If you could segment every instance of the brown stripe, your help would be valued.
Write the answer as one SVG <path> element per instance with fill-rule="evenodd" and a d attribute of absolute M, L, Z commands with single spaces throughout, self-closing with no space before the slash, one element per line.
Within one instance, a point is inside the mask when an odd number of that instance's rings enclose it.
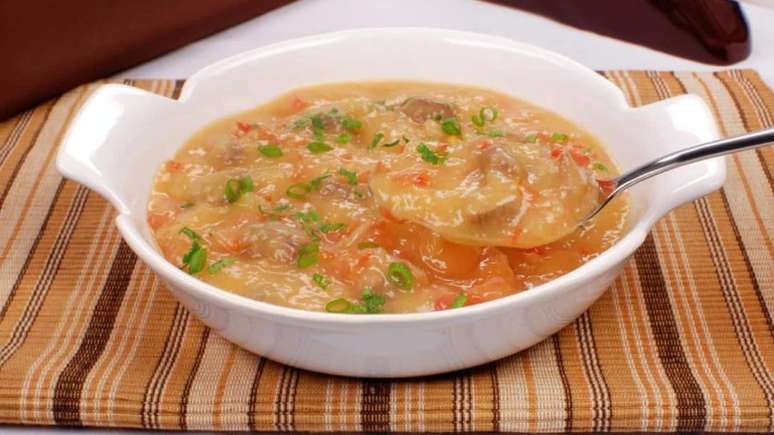
<path fill-rule="evenodd" d="M 766 105 L 765 101 L 762 101 L 757 89 L 748 79 L 745 75 L 736 70 L 736 75 L 744 91 L 745 96 L 749 99 L 758 113 L 761 128 L 766 128 L 771 127 L 773 123 L 769 109 Z M 763 149 L 757 148 L 755 153 L 766 176 L 770 189 L 774 190 L 774 181 L 771 170 L 763 154 Z M 742 113 L 743 118 L 746 115 Z"/>
<path fill-rule="evenodd" d="M 36 284 L 29 301 L 24 308 L 24 312 L 17 322 L 9 340 L 0 350 L 0 369 L 8 361 L 24 342 L 31 327 L 37 318 L 41 306 L 53 283 L 55 276 L 59 270 L 64 252 L 81 217 L 88 195 L 88 189 L 79 186 L 75 194 L 70 207 L 57 235 L 51 251 L 46 254 L 47 261 Z M 0 315 L 0 321 L 2 321 L 12 303 L 37 251 L 63 189 L 65 182 L 61 181 L 43 223 L 33 243 L 31 254 L 27 257 L 11 291 Z"/>
<path fill-rule="evenodd" d="M 742 239 L 736 222 L 731 211 L 726 194 L 725 190 L 721 188 L 721 195 L 725 210 L 728 216 L 728 220 L 731 224 L 733 231 L 739 250 L 742 255 L 746 270 L 761 308 L 764 315 L 770 332 L 774 337 L 774 324 L 766 305 L 765 300 L 762 294 L 760 282 L 752 266 L 748 251 Z M 728 80 L 723 78 L 724 74 L 712 73 L 723 85 L 733 101 L 736 110 L 740 115 L 745 130 L 751 131 L 750 123 L 737 95 Z M 771 175 L 768 171 L 768 167 L 760 154 L 756 153 L 760 165 L 766 174 L 769 181 L 769 187 L 772 187 Z"/>
<path fill-rule="evenodd" d="M 300 376 L 300 371 L 292 367 L 290 373 L 290 382 L 288 383 L 286 405 L 287 419 L 288 431 L 296 431 L 295 421 L 296 413 L 296 397 L 298 389 L 298 385 Z"/>
<path fill-rule="evenodd" d="M 602 374 L 599 364 L 591 321 L 590 311 L 586 311 L 577 321 L 577 328 L 579 332 L 579 340 L 581 345 L 582 361 L 590 379 L 590 384 L 592 388 L 592 408 L 593 412 L 592 431 L 604 431 L 609 429 L 612 412 L 610 408 L 610 397 L 609 388 L 607 382 Z"/>
<path fill-rule="evenodd" d="M 704 430 L 706 420 L 706 404 L 700 388 L 689 366 L 681 344 L 659 260 L 655 244 L 652 235 L 648 235 L 640 249 L 636 252 L 634 257 L 642 286 L 643 295 L 658 353 L 667 376 L 673 388 L 677 401 L 677 432 Z"/>
<path fill-rule="evenodd" d="M 256 419 L 255 419 L 257 399 L 257 392 L 266 363 L 266 358 L 260 357 L 258 362 L 258 366 L 251 385 L 251 390 L 248 402 L 248 429 L 251 431 L 257 431 Z"/>
<path fill-rule="evenodd" d="M 182 88 L 186 80 L 175 80 L 174 87 L 171 97 L 171 98 L 176 99 L 178 99 L 182 90 Z"/>
<path fill-rule="evenodd" d="M 28 155 L 35 146 L 41 133 L 44 129 L 44 127 L 49 118 L 52 111 L 61 97 L 58 97 L 55 101 L 50 104 L 47 108 L 42 121 L 41 126 L 35 133 L 28 147 L 23 152 L 13 169 L 11 174 L 6 183 L 5 189 L 0 194 L 0 208 L 1 210 L 9 193 L 15 179 L 22 167 Z M 72 114 L 72 107 L 70 111 Z"/>
<path fill-rule="evenodd" d="M 172 322 L 164 342 L 164 347 L 157 361 L 151 377 L 146 385 L 142 403 L 141 418 L 143 427 L 150 428 L 159 428 L 159 415 L 158 410 L 160 403 L 161 393 L 172 369 L 173 364 L 180 350 L 180 349 L 189 315 L 188 311 L 183 308 L 181 304 L 176 303 Z"/>
<path fill-rule="evenodd" d="M 750 329 L 749 320 L 739 299 L 739 294 L 733 273 L 728 266 L 728 261 L 716 227 L 710 213 L 706 200 L 700 199 L 696 204 L 707 242 L 711 249 L 711 258 L 715 267 L 715 273 L 719 282 L 721 283 L 722 293 L 727 307 L 732 316 L 732 320 L 738 341 L 744 352 L 747 365 L 768 403 L 768 415 L 770 424 L 774 426 L 774 383 L 758 350 L 758 346 Z M 733 223 L 729 206 L 724 190 L 721 196 L 725 210 L 729 215 L 729 221 Z M 762 304 L 764 315 L 769 316 Z M 738 234 L 737 228 L 734 236 Z M 731 226 L 735 227 L 735 223 Z"/>
<path fill-rule="evenodd" d="M 723 74 L 716 72 L 712 74 L 724 85 L 734 104 L 736 112 L 739 113 L 744 129 L 749 132 L 757 129 L 751 127 L 748 115 L 742 107 L 737 95 L 734 91 L 733 86 L 729 82 L 731 79 Z M 772 179 L 772 175 L 760 149 L 756 149 L 755 154 L 766 177 L 770 189 L 774 189 L 774 182 Z M 746 95 L 753 107 L 757 109 L 756 104 L 749 95 Z M 749 94 L 749 91 L 744 90 L 745 94 Z M 738 84 L 741 84 L 741 80 L 737 80 Z M 764 125 L 763 127 L 768 127 L 768 125 Z"/>
<path fill-rule="evenodd" d="M 22 279 L 26 274 L 29 268 L 30 264 L 36 253 L 44 233 L 56 208 L 59 199 L 65 184 L 65 180 L 61 180 L 54 195 L 53 199 L 42 224 L 41 229 L 36 236 L 34 240 L 29 254 L 26 259 L 11 291 L 4 305 L 0 311 L 0 321 L 4 320 L 6 314 L 10 305 L 13 300 Z M 68 212 L 68 216 L 70 216 L 73 207 Z"/>
<path fill-rule="evenodd" d="M 758 300 L 760 309 L 766 321 L 769 330 L 774 338 L 774 322 L 765 302 L 760 284 L 754 272 L 748 251 L 745 248 L 738 226 L 734 218 L 724 189 L 720 189 L 720 194 L 724 208 L 731 226 L 738 249 L 742 256 L 746 271 L 752 285 L 755 294 Z"/>
<path fill-rule="evenodd" d="M 133 270 L 135 266 L 137 258 L 125 242 L 121 241 L 105 283 L 94 309 L 93 314 L 80 346 L 59 377 L 55 389 L 53 405 L 54 418 L 57 424 L 66 425 L 82 425 L 80 416 L 81 396 L 84 380 L 104 349 L 112 330 L 116 315 L 120 307 Z"/>
<path fill-rule="evenodd" d="M 197 353 L 196 358 L 188 376 L 185 385 L 181 398 L 179 421 L 179 425 L 182 431 L 187 430 L 186 415 L 187 417 L 187 409 L 190 398 L 190 394 L 193 382 L 201 364 L 205 351 L 210 332 L 210 329 L 205 327 L 203 330 Z"/>
<path fill-rule="evenodd" d="M 273 410 L 275 414 L 275 429 L 282 431 L 287 431 L 286 414 L 285 405 L 286 401 L 285 397 L 289 375 L 288 374 L 290 368 L 283 365 L 281 374 L 279 380 L 277 381 L 278 389 L 277 394 L 275 398 Z"/>
<path fill-rule="evenodd" d="M 565 401 L 565 423 L 564 432 L 573 432 L 573 406 L 572 391 L 563 360 L 559 339 L 559 335 L 555 334 L 551 338 L 556 361 L 562 384 Z"/>
<path fill-rule="evenodd" d="M 3 147 L 0 147 L 0 166 L 1 168 L 5 160 L 15 146 L 17 141 L 22 135 L 32 117 L 35 109 L 32 109 L 25 112 L 19 117 L 17 122 L 12 129 Z"/>
<path fill-rule="evenodd" d="M 276 420 L 275 426 L 277 430 L 284 431 L 295 431 L 295 398 L 298 382 L 298 370 L 288 366 L 283 366 L 281 375 L 278 384 L 278 392 L 274 404 L 274 408 Z"/>
<path fill-rule="evenodd" d="M 472 430 L 472 417 L 471 380 L 470 372 L 466 370 L 455 376 L 452 382 L 453 388 L 452 397 L 453 415 L 453 427 L 456 432 L 468 432 Z"/>
<path fill-rule="evenodd" d="M 461 403 L 460 380 L 460 376 L 455 375 L 452 381 L 452 421 L 454 432 L 461 432 L 464 430 L 461 423 Z"/>
<path fill-rule="evenodd" d="M 492 386 L 491 390 L 492 398 L 492 432 L 500 432 L 501 411 L 499 389 L 499 379 L 497 371 L 497 363 L 493 363 L 489 365 L 489 370 Z"/>
<path fill-rule="evenodd" d="M 366 432 L 386 432 L 390 431 L 390 414 L 391 386 L 389 381 L 372 379 L 362 380 L 362 404 L 361 410 L 362 430 Z"/>

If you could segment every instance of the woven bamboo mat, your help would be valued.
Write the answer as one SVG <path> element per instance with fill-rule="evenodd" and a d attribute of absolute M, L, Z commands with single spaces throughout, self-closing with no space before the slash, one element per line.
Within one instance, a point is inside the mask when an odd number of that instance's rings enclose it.
<path fill-rule="evenodd" d="M 185 311 L 122 241 L 113 225 L 114 210 L 94 192 L 60 177 L 53 166 L 57 144 L 65 126 L 92 87 L 86 85 L 0 124 L 0 422 L 22 424 L 232 430 L 369 431 L 773 431 L 774 427 L 774 198 L 772 191 L 774 148 L 746 152 L 728 158 L 728 181 L 723 189 L 669 214 L 657 226 L 611 289 L 583 316 L 556 335 L 529 350 L 477 369 L 428 378 L 396 381 L 336 378 L 293 369 L 245 352 L 210 331 Z M 774 95 L 752 70 L 713 73 L 610 71 L 603 74 L 624 90 L 630 103 L 636 106 L 688 92 L 707 100 L 726 136 L 774 125 Z M 170 97 L 178 93 L 182 82 L 155 80 L 129 83 Z"/>

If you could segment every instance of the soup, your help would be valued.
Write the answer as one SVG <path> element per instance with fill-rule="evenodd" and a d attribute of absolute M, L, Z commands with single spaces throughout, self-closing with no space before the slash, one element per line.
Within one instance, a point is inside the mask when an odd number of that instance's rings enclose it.
<path fill-rule="evenodd" d="M 555 114 L 528 103 L 489 90 L 455 85 L 406 82 L 333 83 L 300 89 L 254 109 L 217 121 L 197 132 L 159 169 L 149 203 L 148 223 L 164 256 L 187 272 L 219 288 L 257 300 L 307 310 L 346 313 L 409 313 L 458 308 L 521 292 L 573 270 L 615 243 L 626 231 L 628 202 L 618 198 L 590 223 L 576 229 L 576 223 L 598 202 L 599 180 L 616 175 L 616 167 L 597 140 L 587 132 Z"/>

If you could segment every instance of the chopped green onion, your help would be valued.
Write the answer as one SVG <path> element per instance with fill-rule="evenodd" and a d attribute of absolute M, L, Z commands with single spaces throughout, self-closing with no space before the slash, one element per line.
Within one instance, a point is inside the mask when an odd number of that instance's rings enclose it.
<path fill-rule="evenodd" d="M 290 209 L 292 206 L 288 203 L 284 203 L 286 204 L 281 204 L 273 208 L 273 211 L 276 212 L 281 212 Z"/>
<path fill-rule="evenodd" d="M 193 275 L 203 270 L 207 259 L 207 253 L 206 249 L 202 248 L 198 242 L 194 241 L 189 252 L 184 255 L 182 259 L 184 264 L 188 266 L 188 272 Z"/>
<path fill-rule="evenodd" d="M 269 144 L 267 145 L 259 146 L 258 149 L 261 154 L 266 157 L 270 158 L 274 158 L 281 157 L 283 154 L 282 150 L 278 146 L 274 144 Z"/>
<path fill-rule="evenodd" d="M 536 143 L 538 138 L 539 137 L 535 134 L 530 134 L 524 139 L 529 143 Z"/>
<path fill-rule="evenodd" d="M 441 124 L 442 130 L 448 135 L 457 136 L 461 135 L 461 126 L 456 118 L 447 118 L 443 120 L 442 119 Z"/>
<path fill-rule="evenodd" d="M 497 129 L 493 129 L 488 132 L 488 136 L 492 138 L 495 138 L 504 136 L 506 134 L 501 130 Z"/>
<path fill-rule="evenodd" d="M 304 128 L 308 124 L 309 120 L 306 118 L 300 118 L 296 120 L 295 120 L 292 127 L 294 130 L 298 130 Z"/>
<path fill-rule="evenodd" d="M 347 313 L 352 314 L 364 314 L 368 313 L 367 307 L 365 305 L 361 304 L 351 304 L 347 312 Z"/>
<path fill-rule="evenodd" d="M 443 163 L 446 159 L 447 155 L 440 155 L 435 152 L 429 148 L 426 144 L 420 143 L 416 148 L 416 150 L 421 156 L 423 160 L 430 163 L 434 165 L 439 165 Z"/>
<path fill-rule="evenodd" d="M 608 172 L 608 170 L 607 166 L 600 162 L 595 161 L 592 165 L 592 170 L 594 170 L 604 172 Z"/>
<path fill-rule="evenodd" d="M 388 267 L 387 277 L 391 283 L 400 289 L 408 291 L 412 288 L 415 280 L 411 271 L 405 263 L 399 262 L 391 262 Z"/>
<path fill-rule="evenodd" d="M 333 147 L 321 141 L 314 141 L 307 144 L 306 148 L 311 152 L 315 154 L 319 154 L 333 150 Z"/>
<path fill-rule="evenodd" d="M 454 299 L 451 306 L 453 308 L 459 308 L 463 307 L 466 303 L 468 298 L 464 293 L 459 293 Z"/>
<path fill-rule="evenodd" d="M 178 232 L 185 235 L 190 239 L 193 241 L 200 241 L 202 240 L 200 236 L 196 232 L 192 230 L 188 227 L 184 227 Z"/>
<path fill-rule="evenodd" d="M 314 282 L 320 287 L 325 290 L 331 282 L 329 279 L 322 275 L 318 273 L 314 273 L 312 277 L 313 282 Z"/>
<path fill-rule="evenodd" d="M 361 296 L 362 304 L 354 304 L 343 298 L 334 299 L 326 304 L 325 309 L 328 312 L 336 313 L 359 314 L 377 314 L 383 312 L 386 299 L 384 295 L 374 293 L 371 288 L 365 288 Z"/>
<path fill-rule="evenodd" d="M 492 122 L 496 120 L 498 115 L 498 111 L 493 107 L 485 107 L 480 110 L 479 115 L 482 120 L 488 122 Z"/>
<path fill-rule="evenodd" d="M 478 127 L 483 127 L 484 123 L 484 121 L 481 117 L 480 115 L 475 115 L 474 113 L 471 118 L 472 123 Z"/>
<path fill-rule="evenodd" d="M 369 148 L 373 149 L 373 148 L 377 147 L 380 141 L 384 138 L 384 134 L 380 132 L 375 134 L 370 144 Z"/>
<path fill-rule="evenodd" d="M 397 145 L 400 141 L 400 139 L 396 139 L 393 141 L 388 143 L 384 143 L 383 146 L 384 147 L 393 147 Z"/>
<path fill-rule="evenodd" d="M 332 176 L 329 174 L 325 174 L 323 175 L 315 178 L 309 181 L 309 187 L 310 187 L 312 191 L 319 191 L 321 187 L 322 181 Z"/>
<path fill-rule="evenodd" d="M 218 272 L 225 267 L 226 267 L 235 263 L 236 259 L 231 257 L 227 257 L 217 261 L 208 267 L 208 271 L 210 274 L 214 274 Z"/>
<path fill-rule="evenodd" d="M 357 177 L 357 173 L 353 171 L 350 171 L 342 167 L 338 169 L 338 174 L 346 178 L 348 182 L 348 184 L 353 185 L 357 185 L 358 180 Z"/>
<path fill-rule="evenodd" d="M 321 220 L 321 216 L 315 210 L 311 210 L 305 213 L 303 212 L 298 212 L 293 216 L 305 223 L 309 223 L 318 222 Z"/>
<path fill-rule="evenodd" d="M 185 209 L 190 208 L 194 206 L 194 203 L 190 202 L 188 202 L 182 205 L 179 207 Z"/>
<path fill-rule="evenodd" d="M 333 313 L 347 313 L 352 305 L 347 299 L 342 298 L 338 298 L 330 301 L 325 305 L 325 311 Z"/>
<path fill-rule="evenodd" d="M 337 223 L 333 224 L 329 223 L 324 223 L 319 226 L 319 228 L 320 232 L 325 233 L 327 233 L 337 231 L 346 227 L 346 225 L 342 223 Z"/>
<path fill-rule="evenodd" d="M 253 179 L 249 176 L 245 176 L 238 179 L 230 179 L 225 183 L 224 194 L 228 202 L 231 203 L 237 202 L 245 192 L 252 192 L 254 189 Z"/>
<path fill-rule="evenodd" d="M 385 304 L 386 300 L 385 296 L 380 294 L 375 294 L 371 288 L 366 288 L 363 292 L 361 299 L 363 300 L 367 314 L 368 313 L 374 314 L 383 312 L 383 305 Z"/>
<path fill-rule="evenodd" d="M 305 268 L 315 264 L 318 262 L 319 246 L 319 242 L 311 242 L 301 247 L 297 258 L 296 263 L 299 268 Z"/>
<path fill-rule="evenodd" d="M 379 248 L 380 246 L 376 243 L 372 241 L 365 241 L 357 244 L 357 248 L 360 249 L 364 249 Z"/>
<path fill-rule="evenodd" d="M 348 117 L 344 117 L 342 120 L 342 127 L 348 130 L 356 130 L 361 129 L 362 125 L 361 121 Z"/>
<path fill-rule="evenodd" d="M 224 193 L 226 198 L 229 203 L 233 203 L 239 200 L 241 196 L 241 189 L 240 185 L 239 180 L 235 179 L 229 179 L 225 185 Z"/>
<path fill-rule="evenodd" d="M 249 192 L 253 192 L 254 190 L 254 184 L 252 178 L 249 176 L 245 176 L 239 179 L 239 183 L 240 189 L 242 193 Z"/>
<path fill-rule="evenodd" d="M 303 230 L 309 235 L 311 239 L 315 241 L 320 240 L 313 225 L 313 224 L 320 221 L 321 219 L 320 215 L 314 210 L 309 210 L 311 211 L 305 213 L 301 212 L 296 213 L 294 217 L 302 222 Z"/>
<path fill-rule="evenodd" d="M 320 113 L 316 113 L 310 117 L 310 119 L 312 123 L 313 129 L 318 130 L 323 130 L 324 128 L 324 123 L 323 121 Z"/>
<path fill-rule="evenodd" d="M 348 133 L 341 133 L 343 134 L 339 134 L 336 138 L 336 142 L 340 144 L 345 144 L 350 142 L 352 138 L 352 136 Z"/>
<path fill-rule="evenodd" d="M 306 183 L 296 183 L 288 187 L 286 191 L 286 195 L 291 198 L 301 200 L 305 199 L 307 194 L 311 192 L 312 188 Z"/>
<path fill-rule="evenodd" d="M 553 141 L 560 142 L 566 142 L 569 138 L 567 134 L 561 133 L 553 133 L 551 137 L 552 142 Z"/>

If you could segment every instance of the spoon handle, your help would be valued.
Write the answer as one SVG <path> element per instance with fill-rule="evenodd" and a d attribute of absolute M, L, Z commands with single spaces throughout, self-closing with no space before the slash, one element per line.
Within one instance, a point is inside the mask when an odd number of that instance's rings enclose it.
<path fill-rule="evenodd" d="M 661 157 L 628 172 L 616 178 L 615 189 L 611 196 L 627 188 L 644 180 L 672 169 L 698 161 L 723 155 L 760 147 L 774 141 L 774 127 L 750 133 L 706 143 L 679 150 Z"/>
<path fill-rule="evenodd" d="M 604 187 L 609 192 L 597 207 L 592 210 L 581 222 L 586 222 L 595 216 L 614 198 L 621 192 L 642 181 L 672 169 L 698 161 L 723 155 L 764 146 L 774 141 L 774 127 L 750 133 L 706 143 L 679 150 L 656 159 L 610 180 L 605 180 Z M 600 181 L 600 186 L 604 185 Z"/>

